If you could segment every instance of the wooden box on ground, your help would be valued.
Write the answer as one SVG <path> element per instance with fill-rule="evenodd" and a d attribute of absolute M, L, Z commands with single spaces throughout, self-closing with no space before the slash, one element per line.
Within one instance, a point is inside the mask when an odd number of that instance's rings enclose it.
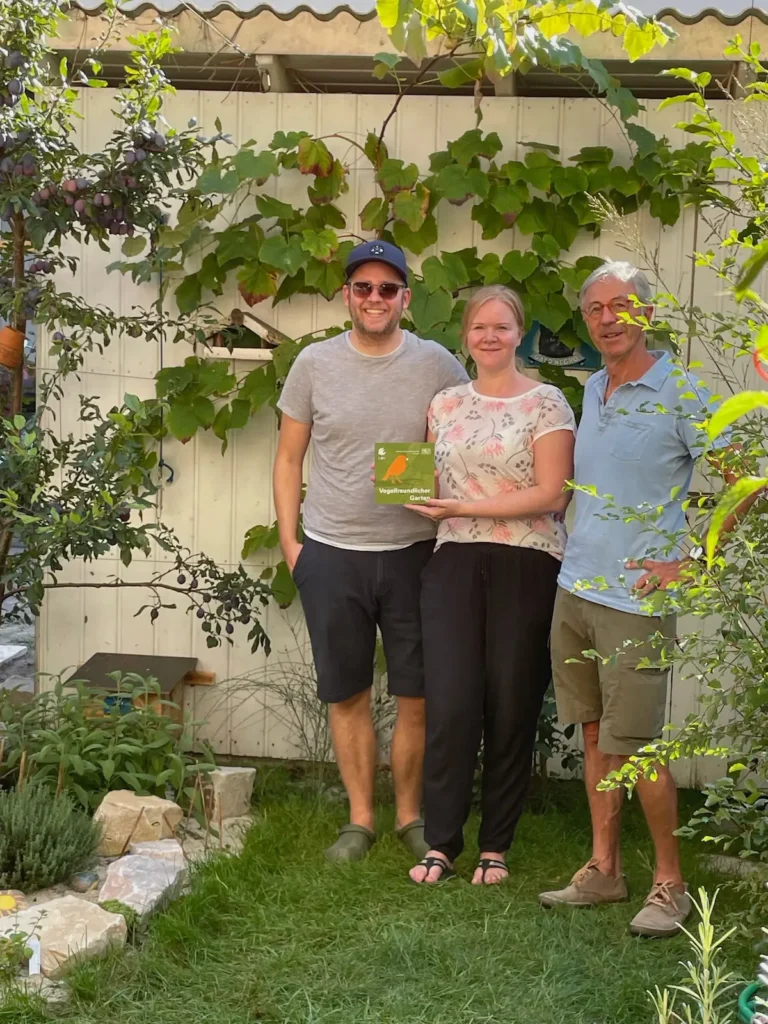
<path fill-rule="evenodd" d="M 103 705 L 94 708 L 94 715 L 103 714 L 117 703 L 139 707 L 147 705 L 161 715 L 181 721 L 185 685 L 212 685 L 216 679 L 214 673 L 199 671 L 197 658 L 168 656 L 106 653 L 97 653 L 90 658 L 67 679 L 67 685 L 78 681 L 97 689 L 115 694 L 114 698 L 107 697 Z M 128 694 L 118 693 L 118 685 L 109 675 L 119 671 L 123 678 L 129 674 L 156 680 L 160 691 L 136 696 L 132 702 Z"/>

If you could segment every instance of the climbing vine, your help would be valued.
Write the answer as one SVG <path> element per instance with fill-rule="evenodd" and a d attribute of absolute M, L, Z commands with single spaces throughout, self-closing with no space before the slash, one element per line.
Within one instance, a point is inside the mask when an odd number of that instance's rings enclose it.
<path fill-rule="evenodd" d="M 674 224 L 680 215 L 682 194 L 699 188 L 711 175 L 707 146 L 695 140 L 678 150 L 640 128 L 630 161 L 620 163 L 611 147 L 594 145 L 565 158 L 555 146 L 525 143 L 521 160 L 502 160 L 502 138 L 477 128 L 468 131 L 431 156 L 426 171 L 391 154 L 381 134 L 372 131 L 362 140 L 341 134 L 318 138 L 303 132 L 277 132 L 264 150 L 251 143 L 231 153 L 218 144 L 172 223 L 160 229 L 152 249 L 140 260 L 122 260 L 113 266 L 140 282 L 162 267 L 166 302 L 181 315 L 221 321 L 215 301 L 236 284 L 244 306 L 226 327 L 226 343 L 237 347 L 250 319 L 264 337 L 266 323 L 249 311 L 256 307 L 279 304 L 300 293 L 332 298 L 343 285 L 346 254 L 363 237 L 375 236 L 393 241 L 417 258 L 434 248 L 412 275 L 408 326 L 459 353 L 461 316 L 468 292 L 479 285 L 503 283 L 514 287 L 524 302 L 527 326 L 538 322 L 569 346 L 591 343 L 576 300 L 581 283 L 601 261 L 592 255 L 570 261 L 568 252 L 580 236 L 599 236 L 605 207 L 625 216 L 643 207 L 664 226 Z M 293 339 L 272 330 L 272 359 L 238 377 L 225 363 L 205 357 L 211 334 L 204 325 L 195 332 L 202 351 L 185 359 L 184 366 L 164 369 L 157 377 L 157 396 L 166 406 L 165 428 L 184 443 L 201 430 L 210 430 L 227 446 L 230 432 L 241 428 L 266 404 L 274 407 L 292 362 L 304 346 L 341 331 L 343 325 Z M 441 203 L 463 208 L 468 220 L 480 225 L 482 239 L 490 242 L 515 229 L 519 247 L 501 253 L 470 247 L 455 251 L 440 250 L 437 217 Z M 348 190 L 350 153 L 357 167 L 368 165 L 377 184 L 377 195 L 353 216 L 345 214 L 336 201 Z M 306 203 L 294 206 L 265 193 L 270 181 L 286 174 L 306 178 Z M 277 544 L 275 528 L 256 525 L 245 538 L 243 558 Z M 265 572 L 279 601 L 287 604 L 295 592 L 283 562 Z M 542 367 L 542 374 L 562 386 L 576 407 L 580 401 L 581 384 L 558 368 Z"/>

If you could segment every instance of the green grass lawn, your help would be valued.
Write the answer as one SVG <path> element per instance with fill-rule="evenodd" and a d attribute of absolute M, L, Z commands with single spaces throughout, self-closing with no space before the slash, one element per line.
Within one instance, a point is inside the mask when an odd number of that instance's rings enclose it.
<path fill-rule="evenodd" d="M 655 942 L 631 938 L 626 927 L 650 885 L 650 850 L 639 809 L 633 801 L 625 816 L 625 866 L 631 889 L 631 903 L 593 910 L 542 911 L 536 893 L 565 881 L 588 857 L 588 817 L 582 787 L 577 783 L 552 783 L 546 806 L 524 816 L 510 860 L 511 878 L 505 886 L 481 888 L 468 885 L 476 855 L 474 818 L 468 828 L 469 847 L 459 862 L 462 880 L 437 889 L 418 888 L 408 882 L 409 856 L 392 835 L 392 806 L 381 808 L 378 843 L 365 863 L 341 867 L 328 865 L 321 854 L 344 819 L 344 805 L 287 785 L 284 773 L 262 772 L 261 822 L 251 833 L 242 858 L 215 861 L 197 874 L 192 893 L 155 918 L 141 947 L 106 961 L 84 965 L 72 975 L 73 1001 L 57 1018 L 76 1024 L 489 1024 L 650 1024 L 655 1020 L 646 990 L 681 980 L 680 960 L 689 958 L 686 938 Z M 742 976 L 751 976 L 757 959 L 749 938 L 729 943 L 729 965 Z M 695 846 L 685 849 L 686 871 L 692 884 L 714 888 L 717 881 L 697 868 Z M 732 899 L 720 898 L 719 917 L 736 908 Z M 13 1021 L 38 1021 L 36 1013 Z"/>

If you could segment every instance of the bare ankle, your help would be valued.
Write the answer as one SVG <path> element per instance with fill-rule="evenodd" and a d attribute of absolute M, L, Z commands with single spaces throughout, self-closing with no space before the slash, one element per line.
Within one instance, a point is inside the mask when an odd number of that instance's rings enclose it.
<path fill-rule="evenodd" d="M 371 831 L 375 831 L 375 816 L 373 811 L 354 812 L 350 812 L 350 824 L 361 826 Z"/>
<path fill-rule="evenodd" d="M 618 878 L 621 874 L 621 864 L 614 858 L 600 858 L 594 857 L 592 863 L 600 873 L 611 878 Z"/>

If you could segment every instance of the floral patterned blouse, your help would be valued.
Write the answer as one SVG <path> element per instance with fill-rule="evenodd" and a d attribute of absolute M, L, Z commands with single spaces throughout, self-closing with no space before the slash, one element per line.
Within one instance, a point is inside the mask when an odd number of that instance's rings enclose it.
<path fill-rule="evenodd" d="M 533 443 L 545 434 L 559 430 L 576 431 L 574 415 L 561 390 L 549 384 L 540 384 L 524 394 L 509 398 L 493 398 L 476 393 L 472 382 L 440 391 L 433 400 L 429 412 L 429 428 L 435 438 L 435 453 L 440 497 L 472 501 L 528 488 L 535 484 Z M 489 542 L 541 549 L 562 560 L 566 538 L 565 528 L 548 513 L 529 518 L 452 518 L 439 521 L 437 545 L 447 542 Z"/>

